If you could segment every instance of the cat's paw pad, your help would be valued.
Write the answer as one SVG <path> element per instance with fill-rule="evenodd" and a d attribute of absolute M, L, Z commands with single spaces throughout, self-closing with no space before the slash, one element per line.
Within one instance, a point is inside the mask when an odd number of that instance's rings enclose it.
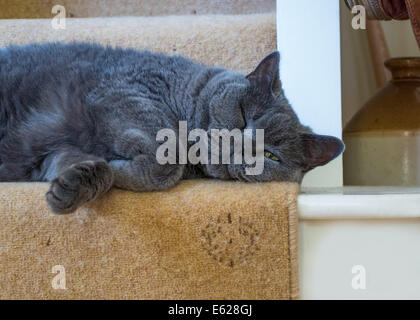
<path fill-rule="evenodd" d="M 112 184 L 112 181 L 106 181 L 112 179 L 112 173 L 107 163 L 99 161 L 86 161 L 71 166 L 70 168 L 66 170 L 58 177 L 52 181 L 49 190 L 46 195 L 46 200 L 51 211 L 57 214 L 73 213 L 78 207 L 87 202 L 92 200 L 105 188 L 105 184 Z"/>

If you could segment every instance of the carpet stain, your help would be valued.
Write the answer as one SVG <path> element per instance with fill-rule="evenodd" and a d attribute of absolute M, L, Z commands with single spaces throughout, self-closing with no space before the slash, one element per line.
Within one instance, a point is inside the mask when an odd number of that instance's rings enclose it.
<path fill-rule="evenodd" d="M 231 213 L 227 213 L 225 214 L 221 214 L 216 218 L 209 222 L 201 231 L 202 248 L 208 253 L 208 255 L 220 264 L 233 268 L 244 263 L 259 250 L 258 241 L 260 232 L 253 224 L 242 217 L 238 215 L 236 216 Z"/>

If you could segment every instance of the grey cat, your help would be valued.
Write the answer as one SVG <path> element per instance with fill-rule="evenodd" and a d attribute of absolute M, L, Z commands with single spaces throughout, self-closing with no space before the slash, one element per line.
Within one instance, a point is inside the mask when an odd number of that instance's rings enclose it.
<path fill-rule="evenodd" d="M 174 186 L 182 179 L 205 177 L 246 181 L 291 181 L 300 183 L 304 174 L 315 167 L 328 163 L 343 151 L 343 144 L 338 138 L 313 134 L 309 128 L 301 124 L 284 95 L 279 78 L 279 53 L 275 52 L 264 58 L 254 71 L 247 76 L 223 68 L 200 65 L 185 58 L 131 49 L 114 48 L 85 43 L 51 43 L 0 48 L 0 181 L 52 181 L 46 197 L 50 209 L 56 213 L 69 213 L 106 192 L 113 186 L 136 191 L 161 190 Z M 159 129 L 170 128 L 177 132 L 180 120 L 188 122 L 188 129 L 264 129 L 266 157 L 262 174 L 254 176 L 244 174 L 245 165 L 229 164 L 173 164 L 159 165 L 156 160 L 156 151 L 161 143 L 155 140 Z"/>

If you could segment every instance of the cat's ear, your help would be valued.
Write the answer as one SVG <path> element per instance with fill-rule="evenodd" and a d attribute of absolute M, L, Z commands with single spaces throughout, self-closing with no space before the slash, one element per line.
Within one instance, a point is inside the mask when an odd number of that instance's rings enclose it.
<path fill-rule="evenodd" d="M 343 142 L 339 139 L 335 137 L 322 135 L 310 134 L 302 134 L 301 138 L 304 154 L 304 164 L 303 171 L 305 172 L 309 171 L 318 166 L 321 166 L 326 164 L 340 155 L 344 150 L 344 146 Z"/>
<path fill-rule="evenodd" d="M 281 89 L 281 85 L 279 77 L 279 69 L 280 55 L 277 50 L 264 58 L 259 64 L 254 71 L 247 75 L 246 77 L 251 83 L 259 88 L 263 92 L 267 94 L 272 94 L 276 96 L 280 93 Z"/>

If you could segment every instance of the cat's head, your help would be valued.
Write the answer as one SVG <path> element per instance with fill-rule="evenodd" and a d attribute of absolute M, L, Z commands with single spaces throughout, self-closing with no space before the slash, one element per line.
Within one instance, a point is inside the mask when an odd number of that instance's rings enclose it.
<path fill-rule="evenodd" d="M 209 128 L 226 129 L 231 130 L 235 128 L 242 129 L 264 129 L 264 168 L 261 174 L 252 175 L 246 174 L 245 169 L 253 166 L 245 164 L 209 164 L 205 166 L 207 173 L 215 177 L 225 179 L 231 178 L 248 181 L 286 181 L 301 182 L 304 174 L 316 167 L 326 164 L 341 154 L 345 146 L 339 138 L 314 134 L 311 129 L 301 124 L 285 96 L 279 77 L 279 52 L 273 52 L 261 61 L 254 71 L 245 76 L 235 73 L 223 73 L 215 80 L 213 95 L 209 102 Z"/>

